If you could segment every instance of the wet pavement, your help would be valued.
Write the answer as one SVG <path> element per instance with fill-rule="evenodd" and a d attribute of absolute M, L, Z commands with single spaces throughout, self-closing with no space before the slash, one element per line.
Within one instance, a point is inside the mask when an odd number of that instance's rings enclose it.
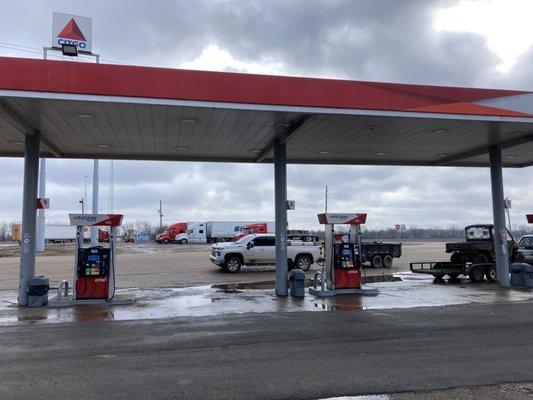
<path fill-rule="evenodd" d="M 20 308 L 16 306 L 16 291 L 0 291 L 0 324 L 5 325 L 25 323 L 47 323 L 77 321 L 130 320 L 143 319 L 155 319 L 194 316 L 207 316 L 233 314 L 279 312 L 363 311 L 368 310 L 441 306 L 461 304 L 521 301 L 533 299 L 533 291 L 517 289 L 502 289 L 488 282 L 473 284 L 468 279 L 452 282 L 444 281 L 436 282 L 431 277 L 406 273 L 402 273 L 388 278 L 383 282 L 372 283 L 367 286 L 378 288 L 379 296 L 340 296 L 322 299 L 308 294 L 303 299 L 287 298 L 278 298 L 275 294 L 273 283 L 269 281 L 243 284 L 233 284 L 179 288 L 138 289 L 134 288 L 118 290 L 118 293 L 134 294 L 138 300 L 132 306 L 81 306 L 61 308 L 44 307 L 40 308 Z"/>

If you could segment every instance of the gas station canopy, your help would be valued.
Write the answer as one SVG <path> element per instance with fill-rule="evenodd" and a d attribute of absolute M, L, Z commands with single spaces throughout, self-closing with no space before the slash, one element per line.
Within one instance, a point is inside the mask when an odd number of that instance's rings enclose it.
<path fill-rule="evenodd" d="M 429 86 L 213 72 L 0 57 L 0 156 L 24 156 L 24 134 L 41 131 L 41 157 L 237 162 L 271 162 L 273 158 L 273 138 L 287 143 L 287 163 L 488 166 L 488 148 L 497 144 L 503 151 L 503 165 L 509 167 L 533 166 L 533 92 Z"/>

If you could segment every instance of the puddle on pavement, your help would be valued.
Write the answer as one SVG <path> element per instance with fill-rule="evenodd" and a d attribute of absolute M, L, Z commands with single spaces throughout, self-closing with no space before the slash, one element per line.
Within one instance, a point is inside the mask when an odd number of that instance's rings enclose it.
<path fill-rule="evenodd" d="M 434 284 L 431 277 L 417 276 L 408 273 L 397 276 L 387 275 L 376 278 L 370 285 L 379 290 L 379 296 L 340 296 L 329 298 L 318 298 L 307 293 L 304 298 L 281 298 L 275 296 L 273 280 L 244 284 L 233 284 L 179 288 L 167 288 L 145 289 L 133 288 L 117 290 L 120 294 L 135 294 L 137 300 L 134 305 L 126 306 L 111 305 L 99 306 L 82 306 L 59 308 L 44 307 L 40 308 L 19 308 L 12 303 L 16 301 L 16 292 L 4 292 L 0 294 L 0 324 L 24 323 L 33 324 L 56 322 L 152 319 L 199 316 L 211 316 L 229 314 L 276 312 L 327 311 L 351 311 L 440 306 L 459 304 L 533 300 L 533 291 L 499 289 L 493 284 L 472 284 L 467 281 L 456 284 Z"/>

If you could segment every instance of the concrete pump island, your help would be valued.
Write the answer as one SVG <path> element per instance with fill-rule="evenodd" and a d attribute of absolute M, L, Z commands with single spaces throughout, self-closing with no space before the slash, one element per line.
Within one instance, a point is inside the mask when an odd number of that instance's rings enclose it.
<path fill-rule="evenodd" d="M 0 156 L 24 158 L 24 170 L 20 256 L 0 258 L 0 338 L 1 372 L 0 399 L 65 396 L 73 399 L 100 398 L 208 398 L 317 399 L 340 395 L 385 394 L 533 382 L 532 360 L 533 246 L 529 236 L 514 239 L 506 227 L 503 168 L 524 168 L 533 165 L 533 92 L 273 76 L 0 57 Z M 70 213 L 70 222 L 77 236 L 64 255 L 36 256 L 39 158 L 190 161 L 273 164 L 274 221 L 209 221 L 173 224 L 151 244 L 117 242 L 116 229 L 122 224 L 123 214 Z M 324 236 L 287 229 L 287 164 L 383 165 L 486 167 L 492 187 L 492 221 L 467 221 L 464 240 L 446 243 L 388 243 L 361 240 L 361 228 L 372 216 L 354 205 L 349 209 L 313 213 L 324 228 Z M 87 244 L 83 235 L 86 227 L 102 227 L 102 243 Z"/>

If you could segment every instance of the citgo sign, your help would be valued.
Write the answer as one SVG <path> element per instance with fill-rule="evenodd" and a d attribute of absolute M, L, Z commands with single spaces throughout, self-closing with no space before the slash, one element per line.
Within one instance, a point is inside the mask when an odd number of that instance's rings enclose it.
<path fill-rule="evenodd" d="M 54 12 L 53 14 L 52 29 L 52 47 L 59 48 L 64 44 L 72 44 L 77 46 L 79 51 L 88 53 L 92 52 L 92 19 L 87 17 L 73 15 Z"/>

